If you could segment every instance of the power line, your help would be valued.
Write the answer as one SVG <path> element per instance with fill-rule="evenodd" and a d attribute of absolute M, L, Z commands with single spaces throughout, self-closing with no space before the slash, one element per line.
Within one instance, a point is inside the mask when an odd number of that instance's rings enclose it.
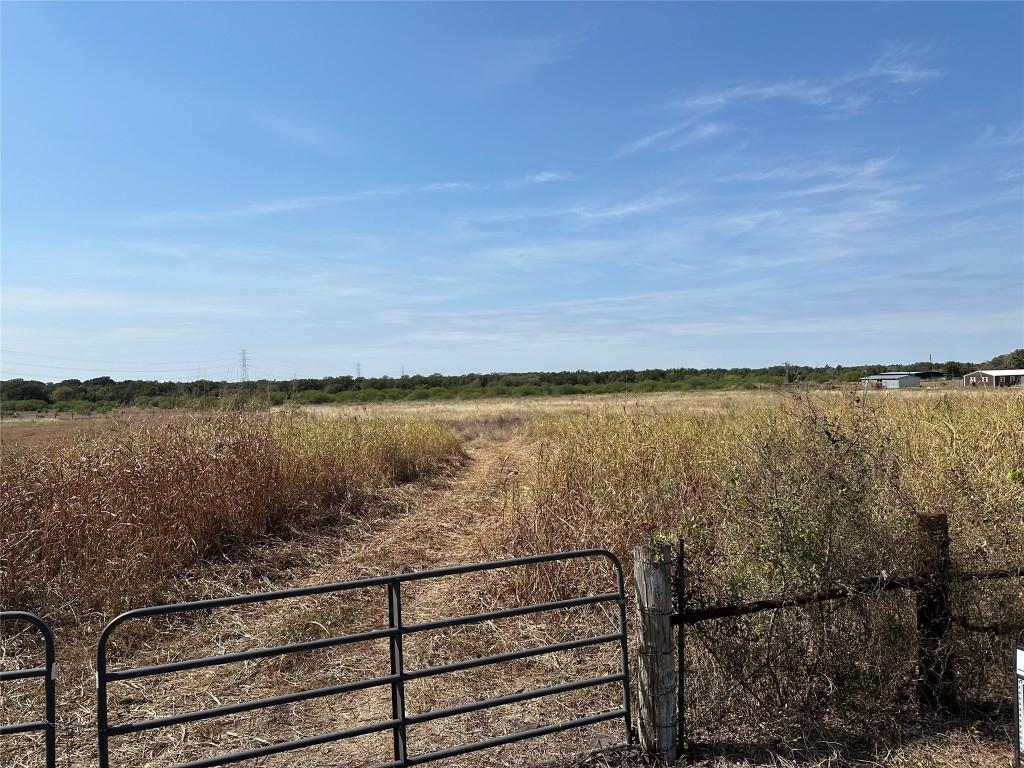
<path fill-rule="evenodd" d="M 284 372 L 290 378 L 294 377 L 295 371 L 294 366 L 285 366 L 266 362 L 262 360 L 249 355 L 248 360 L 253 368 L 262 369 L 270 369 Z"/>

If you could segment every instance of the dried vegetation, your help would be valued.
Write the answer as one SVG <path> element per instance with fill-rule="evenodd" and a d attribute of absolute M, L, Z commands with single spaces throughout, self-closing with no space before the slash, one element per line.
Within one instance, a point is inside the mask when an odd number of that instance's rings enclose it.
<path fill-rule="evenodd" d="M 0 546 L 5 554 L 0 567 L 0 598 L 4 606 L 36 611 L 57 625 L 81 622 L 87 614 L 115 612 L 166 598 L 172 579 L 214 552 L 300 522 L 309 525 L 323 516 L 352 513 L 383 488 L 422 475 L 456 459 L 461 451 L 457 438 L 438 422 L 389 419 L 315 419 L 292 414 L 228 414 L 180 417 L 159 422 L 115 423 L 108 432 L 83 436 L 33 449 L 6 448 L 0 473 Z"/>
<path fill-rule="evenodd" d="M 878 576 L 911 576 L 918 572 L 915 520 L 918 513 L 948 513 L 954 572 L 1024 568 L 1024 395 L 1017 393 L 822 393 L 744 403 L 723 401 L 718 409 L 682 410 L 628 405 L 548 420 L 532 428 L 537 447 L 533 461 L 507 482 L 508 552 L 608 547 L 628 563 L 633 547 L 654 538 L 686 541 L 685 594 L 689 607 L 742 602 L 853 583 Z M 915 717 L 916 631 L 913 593 L 890 593 L 698 624 L 687 631 L 689 732 L 704 742 L 794 743 L 794 739 L 853 741 L 878 732 L 897 732 Z M 971 625 L 1002 628 L 1002 632 L 953 631 L 958 678 L 964 702 L 1007 727 L 1007 649 L 1011 640 L 1024 641 L 1024 592 L 1020 578 L 954 587 L 953 616 Z M 540 592 L 566 590 L 566 579 L 586 580 L 587 573 L 532 584 Z"/>
<path fill-rule="evenodd" d="M 596 546 L 614 550 L 628 567 L 632 547 L 653 537 L 687 541 L 686 593 L 689 604 L 732 602 L 916 571 L 914 520 L 918 512 L 948 512 L 956 571 L 1024 566 L 1024 395 L 934 390 L 914 393 L 712 394 L 456 404 L 448 402 L 317 409 L 310 415 L 227 415 L 124 424 L 45 448 L 4 448 L 0 592 L 5 607 L 40 609 L 68 633 L 74 621 L 177 595 L 185 573 L 205 573 L 198 596 L 319 583 L 491 558 Z M 1014 636 L 954 631 L 957 672 L 968 715 L 939 721 L 920 720 L 913 702 L 916 633 L 912 594 L 890 594 L 699 624 L 688 631 L 688 722 L 700 765 L 854 766 L 1006 766 L 1011 728 L 1007 707 L 1006 648 Z M 139 662 L 322 637 L 380 620 L 378 598 L 292 604 L 279 613 L 229 612 L 158 642 L 159 627 L 123 640 Z M 135 716 L 277 693 L 378 673 L 380 649 L 355 649 L 347 655 L 286 661 L 271 669 L 245 667 L 147 692 L 126 688 L 117 703 Z M 160 765 L 220 748 L 325 731 L 380 715 L 387 702 L 352 700 L 200 725 L 121 753 L 131 764 Z M 512 602 L 587 593 L 608 576 L 575 564 L 465 582 L 458 590 L 414 593 L 410 617 L 458 615 Z M 443 633 L 409 650 L 424 664 L 555 641 L 566 623 L 540 620 L 513 627 L 485 625 L 477 632 Z M 551 660 L 550 669 L 514 668 L 447 681 L 415 692 L 417 710 L 528 687 L 563 668 L 609 662 L 583 657 Z M 62 651 L 63 706 L 84 731 L 63 737 L 83 765 L 93 764 L 88 659 L 95 631 Z M 1024 626 L 1024 592 L 1018 579 L 955 588 L 954 612 L 971 623 Z M 513 729 L 539 713 L 515 710 L 456 723 L 470 738 Z M 468 765 L 534 764 L 555 753 L 553 745 L 527 746 L 512 759 L 499 749 L 459 763 Z M 299 753 L 310 767 L 376 758 L 380 745 Z M 470 444 L 471 471 L 428 478 L 461 455 L 460 440 Z M 292 539 L 248 550 L 241 540 L 294 527 Z M 568 752 L 615 742 L 569 733 Z M 454 737 L 443 728 L 423 739 L 438 748 Z M 643 765 L 609 755 L 586 765 Z M 599 632 L 605 616 L 572 618 Z M 577 704 L 553 702 L 557 718 Z M 388 486 L 418 476 L 421 482 L 398 489 Z M 35 703 L 27 692 L 16 697 L 30 711 Z M 351 517 L 371 501 L 367 515 Z"/>

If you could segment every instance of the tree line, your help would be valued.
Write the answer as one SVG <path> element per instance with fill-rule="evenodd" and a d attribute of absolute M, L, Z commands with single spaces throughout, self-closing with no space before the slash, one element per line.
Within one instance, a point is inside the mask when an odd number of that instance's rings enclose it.
<path fill-rule="evenodd" d="M 33 411 L 63 411 L 87 413 L 122 407 L 203 408 L 282 405 L 289 402 L 307 404 L 432 399 L 546 396 L 636 392 L 681 391 L 775 387 L 797 383 L 824 385 L 856 382 L 862 377 L 889 370 L 936 371 L 951 380 L 980 368 L 1024 368 L 1024 348 L 979 363 L 952 361 L 932 366 L 926 361 L 906 365 L 810 366 L 783 364 L 761 368 L 678 368 L 634 370 L 468 374 L 452 376 L 439 374 L 372 377 L 351 376 L 234 382 L 201 380 L 186 382 L 134 380 L 116 381 L 107 375 L 87 380 L 67 379 L 59 382 L 13 379 L 0 382 L 0 407 L 4 412 Z"/>

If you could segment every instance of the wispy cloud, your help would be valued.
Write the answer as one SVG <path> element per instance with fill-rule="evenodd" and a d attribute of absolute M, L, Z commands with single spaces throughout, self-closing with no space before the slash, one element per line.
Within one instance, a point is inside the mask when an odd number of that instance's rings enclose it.
<path fill-rule="evenodd" d="M 613 160 L 647 148 L 656 148 L 663 151 L 672 151 L 718 135 L 728 130 L 729 126 L 719 123 L 705 122 L 694 125 L 695 120 L 686 120 L 654 132 L 622 147 L 614 153 Z"/>
<path fill-rule="evenodd" d="M 279 214 L 315 208 L 361 202 L 376 198 L 401 197 L 450 191 L 484 191 L 511 190 L 533 185 L 572 180 L 574 175 L 566 171 L 543 171 L 497 181 L 451 181 L 370 189 L 340 194 L 299 196 L 252 202 L 234 207 L 214 210 L 175 210 L 139 215 L 132 220 L 133 224 L 144 226 L 189 222 L 206 223 Z"/>
<path fill-rule="evenodd" d="M 986 125 L 979 136 L 971 145 L 971 149 L 985 149 L 1015 147 L 1024 143 L 1024 123 L 1017 123 L 998 126 L 990 124 Z"/>
<path fill-rule="evenodd" d="M 571 211 L 586 220 L 613 219 L 619 219 L 631 215 L 643 213 L 686 202 L 690 198 L 685 195 L 668 196 L 656 195 L 609 207 L 603 208 L 580 207 Z"/>
<path fill-rule="evenodd" d="M 486 85 L 494 87 L 517 85 L 528 82 L 543 68 L 572 58 L 589 37 L 582 29 L 565 31 L 504 38 L 489 41 L 486 53 L 482 54 L 478 76 Z"/>
<path fill-rule="evenodd" d="M 503 182 L 503 186 L 510 189 L 537 184 L 542 184 L 561 181 L 570 181 L 575 179 L 575 175 L 567 171 L 544 171 L 529 174 Z"/>
<path fill-rule="evenodd" d="M 738 173 L 723 181 L 746 184 L 773 184 L 779 187 L 777 194 L 783 197 L 799 197 L 840 192 L 869 192 L 889 194 L 912 192 L 918 188 L 916 184 L 895 180 L 891 175 L 895 165 L 895 157 L 869 159 L 859 163 L 845 163 L 828 161 L 820 162 L 799 161 L 773 167 L 768 170 Z M 814 182 L 804 186 L 801 182 Z"/>
<path fill-rule="evenodd" d="M 924 62 L 928 55 L 927 49 L 913 43 L 889 41 L 882 52 L 865 72 L 856 74 L 850 78 L 851 82 L 856 79 L 879 78 L 895 83 L 914 83 L 925 82 L 942 77 L 944 73 L 940 70 L 927 66 Z"/>
<path fill-rule="evenodd" d="M 925 64 L 927 50 L 912 44 L 890 42 L 868 66 L 826 79 L 800 78 L 766 82 L 746 82 L 694 93 L 675 100 L 666 106 L 669 110 L 678 114 L 679 118 L 675 123 L 648 134 L 621 147 L 613 156 L 620 157 L 641 150 L 671 151 L 718 134 L 730 126 L 708 120 L 713 115 L 745 105 L 781 101 L 795 103 L 830 116 L 853 115 L 879 101 L 897 99 L 915 90 L 923 84 L 943 76 L 941 71 Z"/>

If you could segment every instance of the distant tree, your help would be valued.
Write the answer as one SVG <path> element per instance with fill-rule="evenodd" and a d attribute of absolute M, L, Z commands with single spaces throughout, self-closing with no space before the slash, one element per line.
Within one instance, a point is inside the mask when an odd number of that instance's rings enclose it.
<path fill-rule="evenodd" d="M 11 379 L 0 384 L 0 397 L 4 400 L 32 400 L 50 402 L 50 397 L 47 385 L 42 382 L 33 380 Z"/>
<path fill-rule="evenodd" d="M 977 369 L 979 367 L 972 363 L 967 363 L 956 361 L 948 361 L 939 367 L 948 378 L 958 378 Z"/>
<path fill-rule="evenodd" d="M 1018 350 L 1001 355 L 996 356 L 980 367 L 995 369 L 1024 369 L 1024 349 L 1016 349 Z"/>
<path fill-rule="evenodd" d="M 54 402 L 65 402 L 79 399 L 84 392 L 83 388 L 76 386 L 68 386 L 63 384 L 54 388 L 50 394 L 50 399 Z"/>

